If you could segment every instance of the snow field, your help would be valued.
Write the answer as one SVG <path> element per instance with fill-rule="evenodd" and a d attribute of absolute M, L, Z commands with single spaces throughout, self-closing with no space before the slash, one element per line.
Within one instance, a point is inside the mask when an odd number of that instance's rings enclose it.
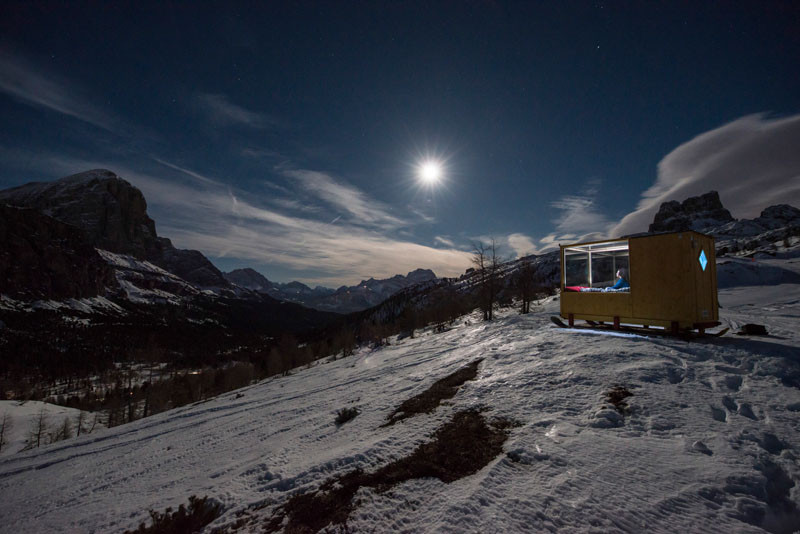
<path fill-rule="evenodd" d="M 765 532 L 790 532 L 799 524 L 800 472 L 797 461 L 800 426 L 800 336 L 797 332 L 800 290 L 796 284 L 720 291 L 724 323 L 731 325 L 757 321 L 777 337 L 745 338 L 732 335 L 690 343 L 676 339 L 605 335 L 553 328 L 547 318 L 558 311 L 558 302 L 551 300 L 526 317 L 504 309 L 491 324 L 469 317 L 441 335 L 426 331 L 374 351 L 363 349 L 352 357 L 314 366 L 203 402 L 79 438 L 0 459 L 0 525 L 13 532 L 118 532 L 147 519 L 147 511 L 186 503 L 190 495 L 209 496 L 224 504 L 225 513 L 210 526 L 232 525 L 240 516 L 253 519 L 244 530 L 258 531 L 277 506 L 296 493 L 314 490 L 326 479 L 360 467 L 368 472 L 410 453 L 459 409 L 482 408 L 487 418 L 506 417 L 522 423 L 511 431 L 503 453 L 476 474 L 448 484 L 435 479 L 410 480 L 384 493 L 361 487 L 348 526 L 355 532 L 550 532 Z M 387 428 L 379 428 L 393 409 L 440 378 L 481 357 L 477 380 L 466 382 L 456 396 L 432 413 L 409 418 Z M 605 393 L 616 384 L 630 389 L 629 412 L 622 415 L 605 402 Z M 333 422 L 338 408 L 357 406 L 362 414 L 338 428 Z"/>
<path fill-rule="evenodd" d="M 0 401 L 0 419 L 7 414 L 10 420 L 10 425 L 4 437 L 5 443 L 0 451 L 0 456 L 7 456 L 21 451 L 26 447 L 33 422 L 38 419 L 40 412 L 44 409 L 47 426 L 50 432 L 54 431 L 63 424 L 65 418 L 69 418 L 73 436 L 75 432 L 80 410 L 56 405 L 39 401 Z M 90 426 L 95 414 L 86 413 L 86 420 L 83 426 Z"/>

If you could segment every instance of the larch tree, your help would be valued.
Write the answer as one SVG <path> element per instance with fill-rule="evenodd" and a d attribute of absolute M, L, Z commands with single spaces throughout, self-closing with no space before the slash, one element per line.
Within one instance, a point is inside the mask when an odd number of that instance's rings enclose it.
<path fill-rule="evenodd" d="M 10 433 L 13 426 L 13 420 L 11 416 L 8 412 L 4 412 L 0 420 L 0 452 L 3 448 L 8 442 L 8 437 Z"/>
<path fill-rule="evenodd" d="M 491 238 L 490 242 L 486 244 L 482 242 L 473 243 L 473 248 L 471 261 L 475 268 L 476 275 L 478 279 L 480 306 L 483 313 L 483 319 L 487 321 L 493 319 L 493 312 L 498 290 L 498 282 L 499 268 L 501 260 L 498 254 L 498 246 L 495 239 Z"/>

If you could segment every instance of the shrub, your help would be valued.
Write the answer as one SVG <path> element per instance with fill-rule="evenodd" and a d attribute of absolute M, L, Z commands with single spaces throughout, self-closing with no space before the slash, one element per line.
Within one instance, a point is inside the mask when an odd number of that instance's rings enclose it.
<path fill-rule="evenodd" d="M 351 420 L 361 413 L 357 408 L 349 407 L 351 408 L 344 408 L 337 411 L 337 416 L 335 420 L 335 425 L 339 426 Z"/>

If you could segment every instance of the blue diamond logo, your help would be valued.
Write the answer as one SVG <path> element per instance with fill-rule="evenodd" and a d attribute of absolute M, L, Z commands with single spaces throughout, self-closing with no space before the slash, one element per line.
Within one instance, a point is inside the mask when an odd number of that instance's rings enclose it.
<path fill-rule="evenodd" d="M 708 262 L 706 256 L 703 249 L 702 251 L 701 249 L 701 253 L 699 257 L 699 260 L 702 270 L 705 271 Z"/>

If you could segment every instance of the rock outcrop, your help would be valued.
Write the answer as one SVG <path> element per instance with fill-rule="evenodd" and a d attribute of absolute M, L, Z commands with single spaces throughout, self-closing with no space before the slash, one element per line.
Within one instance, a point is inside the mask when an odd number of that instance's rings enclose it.
<path fill-rule="evenodd" d="M 26 300 L 80 298 L 103 295 L 107 288 L 116 286 L 114 271 L 87 241 L 84 232 L 75 226 L 69 225 L 31 209 L 12 207 L 0 203 L 0 292 L 13 298 Z"/>
<path fill-rule="evenodd" d="M 169 239 L 157 237 L 154 221 L 147 215 L 147 204 L 141 191 L 111 171 L 103 169 L 97 169 L 66 177 L 53 182 L 34 182 L 0 192 L 0 201 L 10 205 L 32 208 L 65 223 L 75 226 L 83 230 L 87 243 L 95 247 L 149 261 L 193 283 L 203 286 L 225 287 L 229 285 L 218 269 L 198 251 L 176 249 Z"/>
<path fill-rule="evenodd" d="M 724 208 L 716 191 L 710 192 L 697 197 L 690 197 L 682 202 L 672 201 L 662 203 L 652 223 L 649 227 L 648 232 L 671 232 L 693 230 L 701 231 L 708 228 L 718 226 L 735 221 L 729 211 Z"/>
<path fill-rule="evenodd" d="M 147 206 L 142 192 L 109 170 L 98 169 L 77 174 L 52 182 L 34 182 L 0 192 L 0 201 L 11 205 L 32 208 L 63 222 L 81 228 L 92 245 L 112 252 L 130 254 L 140 258 L 150 257 L 158 251 L 157 237 L 154 222 L 146 213 Z"/>

